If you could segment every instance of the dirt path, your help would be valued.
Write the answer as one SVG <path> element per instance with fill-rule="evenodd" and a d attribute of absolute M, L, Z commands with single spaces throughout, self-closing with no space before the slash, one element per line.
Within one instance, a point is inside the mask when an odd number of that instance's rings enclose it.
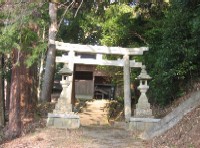
<path fill-rule="evenodd" d="M 132 133 L 121 128 L 115 128 L 109 125 L 107 119 L 106 113 L 105 106 L 108 102 L 104 100 L 96 100 L 98 101 L 87 102 L 87 103 L 82 113 L 80 113 L 81 126 L 79 129 L 75 130 L 64 129 L 46 128 L 37 129 L 36 132 L 27 135 L 11 141 L 4 144 L 0 146 L 0 148 L 58 148 L 146 148 L 150 147 L 145 142 L 138 138 Z"/>
<path fill-rule="evenodd" d="M 83 126 L 98 125 L 109 125 L 107 117 L 107 112 L 106 105 L 110 102 L 106 100 L 93 100 L 91 101 L 87 101 L 84 107 L 81 111 L 81 113 L 79 113 L 81 125 Z"/>
<path fill-rule="evenodd" d="M 118 129 L 110 127 L 101 126 L 99 127 L 81 127 L 80 129 L 76 130 L 70 130 L 58 129 L 48 128 L 40 129 L 37 131 L 31 134 L 25 136 L 6 143 L 2 145 L 0 145 L 0 148 L 145 148 L 149 147 L 145 142 L 135 137 L 134 136 L 131 132 L 128 132 L 122 129 Z"/>
<path fill-rule="evenodd" d="M 84 128 L 83 133 L 85 134 L 84 136 L 89 139 L 93 141 L 92 142 L 88 147 L 93 148 L 144 148 L 148 146 L 141 140 L 135 137 L 134 136 L 131 132 L 128 132 L 122 129 L 120 129 L 109 127 L 87 127 L 89 128 Z"/>

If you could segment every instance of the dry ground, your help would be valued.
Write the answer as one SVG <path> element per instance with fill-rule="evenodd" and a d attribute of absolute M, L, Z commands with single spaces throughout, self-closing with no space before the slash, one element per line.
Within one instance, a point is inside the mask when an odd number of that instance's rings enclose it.
<path fill-rule="evenodd" d="M 105 107 L 108 102 L 105 100 L 98 100 L 94 101 L 88 101 L 80 114 L 81 126 L 80 128 L 75 130 L 64 129 L 46 128 L 48 127 L 42 128 L 37 128 L 35 132 L 29 134 L 11 141 L 8 141 L 0 146 L 0 148 L 58 148 L 144 148 L 149 147 L 146 142 L 138 138 L 132 133 L 121 128 L 115 128 L 109 125 L 107 118 L 107 111 Z"/>
<path fill-rule="evenodd" d="M 156 137 L 152 140 L 147 142 L 140 139 L 133 133 L 129 131 L 126 131 L 122 128 L 115 128 L 108 123 L 107 116 L 107 111 L 105 107 L 108 101 L 102 100 L 98 100 L 96 101 L 91 101 L 86 103 L 80 114 L 82 124 L 80 128 L 76 130 L 72 130 L 49 128 L 45 127 L 44 121 L 31 127 L 44 127 L 42 128 L 37 128 L 30 133 L 14 140 L 5 142 L 5 143 L 0 145 L 0 148 L 64 148 L 181 148 L 200 148 L 200 106 L 196 108 L 186 115 L 184 117 L 178 124 L 164 134 L 158 137 Z M 41 108 L 46 110 L 49 107 L 42 106 Z M 44 117 L 43 113 L 40 115 Z"/>
<path fill-rule="evenodd" d="M 152 147 L 157 148 L 200 148 L 200 106 L 196 107 L 198 108 L 193 109 L 190 113 L 186 114 L 180 122 L 172 128 L 162 135 L 154 138 L 151 142 Z"/>
<path fill-rule="evenodd" d="M 39 129 L 35 132 L 31 134 L 29 134 L 23 137 L 13 140 L 2 145 L 0 147 L 11 148 L 144 148 L 148 147 L 146 143 L 143 141 L 135 137 L 131 133 L 126 131 L 122 129 L 118 129 L 110 127 L 100 126 L 102 127 L 81 127 L 80 129 L 76 130 L 69 130 L 57 129 L 49 128 Z"/>

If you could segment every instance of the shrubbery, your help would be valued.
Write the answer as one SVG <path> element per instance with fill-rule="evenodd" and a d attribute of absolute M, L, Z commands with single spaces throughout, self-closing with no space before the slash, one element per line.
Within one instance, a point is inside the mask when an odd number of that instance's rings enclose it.
<path fill-rule="evenodd" d="M 197 80 L 199 76 L 200 60 L 200 9 L 200 2 L 196 0 L 191 2 L 186 0 L 184 1 L 178 1 L 178 0 L 171 3 L 167 11 L 165 11 L 163 16 L 161 20 L 157 20 L 150 18 L 150 21 L 154 21 L 155 27 L 152 26 L 153 29 L 147 30 L 146 35 L 150 48 L 149 52 L 145 55 L 145 64 L 147 65 L 148 71 L 153 78 L 153 79 L 150 83 L 149 97 L 153 101 L 158 103 L 164 105 L 168 103 L 178 97 L 184 94 L 184 93 L 190 86 L 193 82 Z"/>

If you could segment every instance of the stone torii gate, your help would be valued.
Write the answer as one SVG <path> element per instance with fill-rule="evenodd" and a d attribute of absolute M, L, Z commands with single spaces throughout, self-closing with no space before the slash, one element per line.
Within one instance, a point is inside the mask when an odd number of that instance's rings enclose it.
<path fill-rule="evenodd" d="M 56 57 L 56 62 L 64 63 L 68 65 L 68 67 L 72 72 L 74 69 L 74 64 L 98 65 L 111 66 L 119 66 L 123 67 L 124 75 L 124 105 L 125 109 L 124 112 L 126 121 L 129 121 L 131 116 L 131 102 L 130 81 L 130 68 L 134 67 L 138 68 L 143 66 L 141 62 L 137 62 L 134 60 L 129 60 L 130 56 L 135 55 L 143 55 L 143 51 L 148 51 L 148 47 L 130 48 L 115 47 L 99 46 L 86 45 L 74 44 L 65 43 L 56 41 L 56 49 L 62 51 L 64 51 L 68 52 L 68 55 L 63 55 L 59 57 Z M 65 104 L 71 106 L 72 88 L 73 73 L 68 79 L 70 83 L 67 90 L 67 95 L 68 93 L 67 100 L 68 104 Z M 123 55 L 123 59 L 113 60 L 104 60 L 103 58 L 103 54 L 119 55 Z M 76 56 L 76 53 L 96 54 L 96 59 L 81 59 L 80 56 Z M 56 116 L 54 115 L 49 114 L 49 118 L 53 118 Z M 59 100 L 58 103 L 60 102 Z M 67 113 L 62 113 L 65 114 Z"/>

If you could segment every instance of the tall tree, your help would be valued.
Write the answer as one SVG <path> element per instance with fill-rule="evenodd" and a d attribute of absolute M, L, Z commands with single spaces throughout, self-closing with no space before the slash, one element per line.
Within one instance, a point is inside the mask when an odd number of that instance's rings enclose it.
<path fill-rule="evenodd" d="M 20 82 L 19 90 L 20 92 L 20 103 L 22 119 L 25 118 L 33 118 L 33 115 L 34 111 L 37 101 L 37 66 L 38 65 L 34 64 L 30 67 L 27 67 L 26 63 L 28 52 L 26 51 L 21 51 L 20 54 L 20 66 L 16 68 L 18 68 L 19 69 L 19 73 L 18 78 Z"/>
<path fill-rule="evenodd" d="M 45 70 L 44 79 L 42 87 L 41 97 L 41 101 L 50 101 L 51 97 L 49 96 L 51 96 L 53 81 L 54 77 L 55 65 L 56 49 L 55 42 L 57 31 L 57 4 L 55 3 L 50 2 L 49 5 L 49 11 L 50 21 L 51 23 L 49 29 L 48 47 L 47 57 L 46 62 Z"/>
<path fill-rule="evenodd" d="M 13 49 L 12 58 L 13 63 L 12 64 L 13 67 L 12 68 L 11 87 L 10 103 L 9 110 L 9 122 L 8 129 L 7 133 L 10 138 L 13 138 L 18 136 L 21 135 L 21 126 L 22 124 L 21 120 L 20 107 L 20 78 L 19 80 L 20 72 L 20 67 L 17 63 L 16 65 L 17 62 L 19 50 L 15 49 Z"/>
<path fill-rule="evenodd" d="M 5 61 L 4 70 L 4 74 L 5 72 L 4 76 L 5 86 L 4 85 L 5 95 L 5 106 L 7 111 L 9 112 L 10 96 L 11 79 L 11 65 L 9 56 L 11 54 L 9 54 L 5 56 L 4 57 L 4 63 Z"/>
<path fill-rule="evenodd" d="M 5 11 L 0 14 L 6 18 L 4 22 L 4 27 L 0 30 L 2 34 L 0 36 L 0 48 L 2 52 L 8 53 L 12 53 L 11 60 L 12 61 L 11 68 L 12 69 L 11 80 L 10 102 L 9 109 L 9 119 L 7 135 L 11 138 L 16 137 L 20 135 L 23 128 L 23 119 L 29 117 L 32 115 L 37 101 L 37 70 L 38 70 L 36 62 L 46 43 L 41 42 L 42 35 L 40 29 L 42 28 L 38 23 L 45 24 L 43 20 L 37 20 L 43 15 L 36 9 L 43 6 L 43 4 L 34 3 L 24 3 L 14 4 L 10 3 L 5 6 Z"/>

